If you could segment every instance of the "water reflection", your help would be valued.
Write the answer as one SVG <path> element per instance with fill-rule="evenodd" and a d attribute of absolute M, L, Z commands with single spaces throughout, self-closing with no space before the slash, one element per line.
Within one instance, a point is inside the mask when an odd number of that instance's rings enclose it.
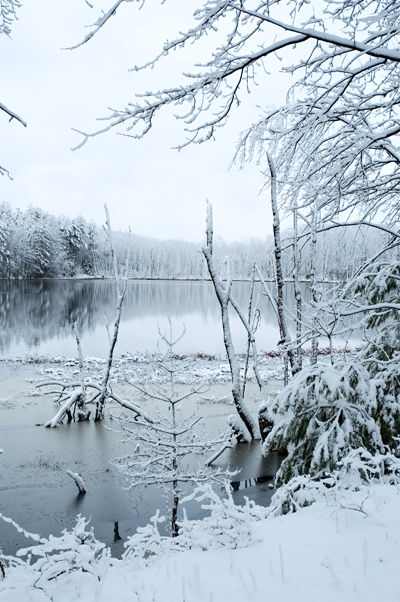
<path fill-rule="evenodd" d="M 108 341 L 105 325 L 105 315 L 111 324 L 115 316 L 115 286 L 113 281 L 58 281 L 54 280 L 32 281 L 16 281 L 0 280 L 0 352 L 3 356 L 20 355 L 27 353 L 48 353 L 52 355 L 76 355 L 76 347 L 72 329 L 73 322 L 78 321 L 82 333 L 83 353 L 90 356 L 106 356 L 108 347 Z M 211 282 L 143 281 L 131 281 L 128 285 L 128 293 L 123 307 L 121 328 L 116 353 L 143 351 L 155 351 L 158 338 L 158 322 L 163 329 L 166 324 L 166 314 L 170 315 L 178 333 L 184 321 L 187 333 L 175 350 L 182 353 L 202 351 L 206 353 L 223 352 L 224 348 L 220 320 L 220 311 Z M 262 293 L 261 284 L 256 287 L 262 319 L 258 335 L 258 348 L 268 350 L 276 348 L 279 338 L 276 320 L 269 301 Z M 241 307 L 247 312 L 250 282 L 234 282 L 233 293 Z M 237 351 L 243 351 L 246 341 L 246 334 L 236 315 L 232 315 L 232 329 Z M 290 284 L 285 289 L 285 304 L 290 308 L 294 307 L 293 288 Z M 310 302 L 309 286 L 302 284 L 303 302 Z"/>

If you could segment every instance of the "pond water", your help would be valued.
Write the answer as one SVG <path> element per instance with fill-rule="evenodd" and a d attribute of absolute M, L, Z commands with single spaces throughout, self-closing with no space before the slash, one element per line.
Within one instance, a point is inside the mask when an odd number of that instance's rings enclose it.
<path fill-rule="evenodd" d="M 65 425 L 56 429 L 45 429 L 42 425 L 55 414 L 54 406 L 48 398 L 24 397 L 23 391 L 31 385 L 21 379 L 21 374 L 6 373 L 7 362 L 3 362 L 0 378 L 0 446 L 5 452 L 0 455 L 1 477 L 0 484 L 1 512 L 19 522 L 26 530 L 46 536 L 59 533 L 65 528 L 72 529 L 77 513 L 92 519 L 96 537 L 112 547 L 113 555 L 123 552 L 122 542 L 140 526 L 146 524 L 158 508 L 165 508 L 165 500 L 160 491 L 153 487 L 124 491 L 122 477 L 110 463 L 113 458 L 131 453 L 121 441 L 121 434 L 105 430 L 106 423 L 87 422 Z M 1 358 L 38 354 L 77 356 L 76 344 L 72 331 L 74 320 L 79 322 L 84 356 L 105 357 L 109 346 L 105 320 L 111 325 L 115 317 L 115 285 L 113 281 L 100 280 L 48 281 L 3 281 L 0 285 L 0 352 Z M 131 281 L 123 308 L 120 334 L 115 353 L 156 351 L 158 338 L 158 323 L 164 332 L 168 325 L 166 316 L 170 314 L 175 334 L 179 336 L 184 322 L 187 331 L 174 350 L 179 353 L 202 352 L 207 354 L 224 353 L 220 311 L 211 282 L 161 281 Z M 216 465 L 242 470 L 233 483 L 235 503 L 242 503 L 245 495 L 266 506 L 274 493 L 270 486 L 282 458 L 275 454 L 262 458 L 260 443 L 254 442 L 249 444 L 239 444 L 218 459 Z M 261 324 L 257 332 L 258 349 L 268 351 L 276 348 L 279 336 L 275 315 L 259 284 L 256 289 L 261 313 Z M 227 417 L 235 409 L 220 403 L 201 403 L 201 414 L 206 417 L 206 431 L 225 427 Z M 0 520 L 0 545 L 5 553 L 14 553 L 18 548 L 30 544 L 14 528 Z M 236 315 L 232 314 L 231 325 L 236 351 L 243 352 L 248 337 Z M 232 292 L 246 314 L 251 283 L 235 281 Z M 74 482 L 66 476 L 66 469 L 81 473 L 89 490 L 86 495 L 78 495 Z M 189 518 L 199 518 L 205 513 L 197 503 L 191 502 L 188 508 Z M 294 307 L 293 287 L 289 284 L 285 290 L 285 303 L 290 308 Z M 259 393 L 249 400 L 251 412 L 256 415 L 259 399 Z M 8 409 L 3 398 L 14 395 L 15 406 Z M 302 284 L 303 301 L 310 301 L 310 289 Z M 225 385 L 224 396 L 229 392 L 229 385 Z M 19 371 L 33 368 L 20 366 Z"/>
<path fill-rule="evenodd" d="M 104 357 L 108 354 L 108 337 L 105 325 L 105 317 L 111 326 L 115 317 L 116 298 L 114 282 L 109 280 L 84 280 L 62 281 L 57 280 L 19 281 L 0 280 L 0 357 L 20 356 L 26 354 L 77 355 L 75 339 L 72 332 L 72 323 L 77 320 L 80 326 L 83 356 Z M 207 281 L 130 281 L 122 312 L 120 332 L 115 352 L 118 356 L 127 352 L 156 351 L 158 339 L 158 323 L 163 332 L 167 327 L 167 315 L 171 316 L 174 332 L 179 335 L 185 323 L 186 334 L 175 347 L 177 353 L 203 352 L 210 354 L 224 352 L 224 348 L 219 306 L 211 282 Z M 256 336 L 259 351 L 275 349 L 279 340 L 277 321 L 269 301 L 262 293 L 262 286 L 258 283 L 256 288 L 261 314 L 261 323 Z M 231 312 L 231 328 L 236 351 L 240 353 L 244 351 L 247 339 L 246 333 L 236 314 Z M 233 294 L 243 311 L 247 314 L 250 282 L 233 282 Z M 293 285 L 289 283 L 285 288 L 285 303 L 289 309 L 294 307 Z M 304 303 L 311 301 L 309 285 L 301 284 Z M 289 327 L 294 332 L 293 322 L 289 320 Z"/>
<path fill-rule="evenodd" d="M 46 537 L 51 533 L 58 536 L 64 528 L 72 529 L 77 513 L 90 519 L 97 538 L 111 547 L 114 556 L 123 553 L 123 542 L 136 531 L 137 527 L 146 525 L 158 508 L 168 519 L 169 515 L 163 490 L 152 487 L 141 487 L 127 491 L 124 478 L 111 463 L 112 459 L 132 453 L 129 444 L 123 443 L 121 433 L 108 430 L 105 426 L 117 428 L 109 419 L 101 423 L 90 422 L 67 424 L 55 429 L 46 429 L 43 425 L 56 411 L 50 398 L 29 395 L 31 385 L 27 377 L 38 377 L 32 373 L 32 367 L 22 366 L 15 375 L 9 373 L 1 383 L 1 396 L 6 392 L 13 400 L 13 407 L 0 406 L 0 446 L 5 451 L 0 455 L 1 477 L 0 483 L 1 513 L 10 517 L 28 531 Z M 233 478 L 234 502 L 242 504 L 245 495 L 261 505 L 268 505 L 274 490 L 269 487 L 283 458 L 271 453 L 267 458 L 262 457 L 260 442 L 237 445 L 220 456 L 214 466 L 233 470 L 241 466 L 241 472 Z M 207 417 L 205 426 L 208 433 L 226 427 L 226 417 L 234 411 L 231 405 L 215 404 L 201 404 L 200 413 Z M 14 554 L 18 549 L 33 544 L 11 525 L 0 520 L 0 546 L 5 554 Z M 79 494 L 75 484 L 66 474 L 67 469 L 82 474 L 88 492 L 84 495 Z M 196 501 L 184 505 L 190 518 L 202 518 L 206 513 Z M 215 394 L 226 393 L 227 384 L 212 389 Z M 147 401 L 141 404 L 149 412 L 153 402 Z M 250 403 L 251 410 L 256 411 L 257 402 L 254 398 Z M 186 493 L 192 492 L 185 484 Z"/>

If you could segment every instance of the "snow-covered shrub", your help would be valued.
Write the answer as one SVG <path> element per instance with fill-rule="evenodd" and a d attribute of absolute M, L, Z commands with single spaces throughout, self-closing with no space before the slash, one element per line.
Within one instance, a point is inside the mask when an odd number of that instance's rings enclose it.
<path fill-rule="evenodd" d="M 379 429 L 371 416 L 371 411 L 376 405 L 375 387 L 370 383 L 368 372 L 357 362 L 340 360 L 329 366 L 310 366 L 295 376 L 292 381 L 276 398 L 271 405 L 272 413 L 278 415 L 288 415 L 274 428 L 265 441 L 263 448 L 264 453 L 274 450 L 287 450 L 288 454 L 278 471 L 276 480 L 278 487 L 296 476 L 308 474 L 312 477 L 323 477 L 325 473 L 330 473 L 336 469 L 340 461 L 353 449 L 364 448 L 372 453 L 383 451 L 383 447 Z"/>
<path fill-rule="evenodd" d="M 270 507 L 268 509 L 268 517 L 270 518 L 295 512 L 302 508 L 310 505 L 319 499 L 325 491 L 327 487 L 331 487 L 334 482 L 330 477 L 325 479 L 317 480 L 312 478 L 308 475 L 295 476 L 287 483 L 278 489 L 272 498 Z"/>
<path fill-rule="evenodd" d="M 226 497 L 222 499 L 218 496 L 209 484 L 202 485 L 196 488 L 195 492 L 186 499 L 195 499 L 200 502 L 207 499 L 209 504 L 203 504 L 202 508 L 211 511 L 211 515 L 201 520 L 188 520 L 185 513 L 184 519 L 179 524 L 180 529 L 179 544 L 184 547 L 190 548 L 197 547 L 204 550 L 222 547 L 235 548 L 247 547 L 258 540 L 254 530 L 253 523 L 266 518 L 267 509 L 259 506 L 245 498 L 245 506 L 235 505 L 233 500 L 229 483 L 225 484 Z"/>
<path fill-rule="evenodd" d="M 165 517 L 160 515 L 160 511 L 157 510 L 156 515 L 151 518 L 149 524 L 144 527 L 138 527 L 136 533 L 128 538 L 124 545 L 126 550 L 123 555 L 123 559 L 139 563 L 143 560 L 147 560 L 149 557 L 162 555 L 175 547 L 176 538 L 172 538 L 161 535 L 158 529 L 158 524 L 166 521 Z"/>
<path fill-rule="evenodd" d="M 400 460 L 393 455 L 388 453 L 384 455 L 378 453 L 373 455 L 361 447 L 352 451 L 338 463 L 338 469 L 322 478 L 306 475 L 296 476 L 277 490 L 271 501 L 271 505 L 267 510 L 268 518 L 273 518 L 277 516 L 295 512 L 304 507 L 308 506 L 322 498 L 337 505 L 337 496 L 350 489 L 356 491 L 373 483 L 378 482 L 392 484 L 400 484 Z"/>
<path fill-rule="evenodd" d="M 231 493 L 229 483 L 225 486 L 226 498 L 222 500 L 215 492 L 209 483 L 197 487 L 193 493 L 182 500 L 182 502 L 194 499 L 199 502 L 208 500 L 208 504 L 201 505 L 203 509 L 209 510 L 211 515 L 200 520 L 188 520 L 185 510 L 183 520 L 178 521 L 179 529 L 179 535 L 173 538 L 161 535 L 157 526 L 166 519 L 159 516 L 159 511 L 151 518 L 151 523 L 145 527 L 137 529 L 137 533 L 129 538 L 124 545 L 127 549 L 122 557 L 137 565 L 146 564 L 154 558 L 170 551 L 180 551 L 193 548 L 205 550 L 225 547 L 230 549 L 247 547 L 259 540 L 253 526 L 254 522 L 265 519 L 268 512 L 266 508 L 258 506 L 246 498 L 245 506 L 235 505 Z"/>
<path fill-rule="evenodd" d="M 339 464 L 339 469 L 335 473 L 335 479 L 342 484 L 354 486 L 358 483 L 361 484 L 370 483 L 378 481 L 392 484 L 396 484 L 400 483 L 400 460 L 390 453 L 373 455 L 364 449 L 360 448 L 349 453 Z"/>
<path fill-rule="evenodd" d="M 110 563 L 110 550 L 102 543 L 95 539 L 93 529 L 87 530 L 88 521 L 78 514 L 76 524 L 72 531 L 64 530 L 59 538 L 52 535 L 48 538 L 41 538 L 37 535 L 28 533 L 13 521 L 1 515 L 2 519 L 12 524 L 27 537 L 34 539 L 37 544 L 18 550 L 17 555 L 18 559 L 27 556 L 27 560 L 18 561 L 14 558 L 5 556 L 4 559 L 12 565 L 20 564 L 28 567 L 36 587 L 46 589 L 46 583 L 54 580 L 62 575 L 77 572 L 91 573 L 99 582 L 103 577 Z M 33 561 L 34 556 L 39 558 Z"/>

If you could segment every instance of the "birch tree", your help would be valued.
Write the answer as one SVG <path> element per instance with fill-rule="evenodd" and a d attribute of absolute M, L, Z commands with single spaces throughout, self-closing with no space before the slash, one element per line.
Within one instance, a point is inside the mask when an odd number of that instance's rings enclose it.
<path fill-rule="evenodd" d="M 282 250 L 280 230 L 280 225 L 276 183 L 277 175 L 274 163 L 272 158 L 267 152 L 267 159 L 270 171 L 271 189 L 271 202 L 273 217 L 274 248 L 275 256 L 276 281 L 277 295 L 276 303 L 279 329 L 281 338 L 280 343 L 288 357 L 291 365 L 292 374 L 296 374 L 300 368 L 297 357 L 290 345 L 291 339 L 287 326 L 283 297 L 284 279 L 281 260 L 282 256 Z M 285 384 L 287 384 L 287 374 L 285 377 Z M 285 368 L 285 373 L 287 372 L 287 368 Z"/>

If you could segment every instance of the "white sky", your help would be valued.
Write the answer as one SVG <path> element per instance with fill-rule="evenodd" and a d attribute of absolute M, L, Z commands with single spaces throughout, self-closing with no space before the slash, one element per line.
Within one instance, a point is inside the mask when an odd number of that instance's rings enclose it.
<path fill-rule="evenodd" d="M 83 0 L 31 0 L 24 3 L 13 26 L 11 41 L 4 34 L 0 39 L 0 101 L 28 122 L 27 129 L 0 112 L 0 165 L 7 168 L 14 179 L 0 178 L 0 200 L 10 202 L 12 207 L 38 206 L 51 213 L 73 217 L 79 214 L 100 224 L 104 222 L 103 204 L 108 203 L 114 228 L 126 230 L 129 224 L 134 233 L 159 238 L 178 238 L 201 241 L 205 227 L 205 198 L 214 204 L 215 233 L 229 241 L 264 236 L 273 233 L 267 192 L 259 193 L 263 183 L 262 166 L 250 165 L 240 172 L 236 166 L 228 171 L 240 130 L 246 129 L 261 114 L 256 105 L 283 104 L 288 86 L 293 80 L 279 73 L 279 61 L 268 65 L 273 75 L 259 74 L 259 88 L 249 96 L 242 92 L 242 105 L 234 111 L 225 127 L 218 132 L 215 141 L 189 147 L 179 152 L 170 148 L 184 141 L 183 123 L 174 119 L 171 111 L 158 113 L 154 128 L 144 139 L 137 141 L 111 132 L 90 140 L 81 150 L 71 151 L 82 139 L 70 127 L 89 132 L 100 128 L 95 118 L 108 115 L 108 107 L 123 108 L 139 92 L 173 86 L 183 82 L 182 71 L 189 71 L 194 60 L 205 61 L 212 46 L 206 41 L 163 59 L 154 70 L 128 74 L 129 68 L 153 58 L 162 49 L 162 44 L 193 24 L 192 14 L 199 0 L 169 0 L 163 5 L 148 0 L 140 12 L 136 2 L 124 4 L 106 26 L 87 44 L 73 51 L 61 50 L 80 41 L 88 31 L 84 26 L 94 22 L 102 9 L 111 6 L 111 0 L 94 1 L 95 7 L 92 11 Z"/>

